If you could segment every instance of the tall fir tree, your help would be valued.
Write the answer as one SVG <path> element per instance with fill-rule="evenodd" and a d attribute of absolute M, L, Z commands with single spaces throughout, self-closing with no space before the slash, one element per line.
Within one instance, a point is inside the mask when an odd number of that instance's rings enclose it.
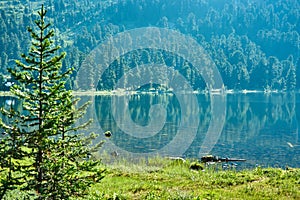
<path fill-rule="evenodd" d="M 0 190 L 0 200 L 10 191 L 17 188 L 25 191 L 29 194 L 31 193 L 38 199 L 66 199 L 76 196 L 84 196 L 91 185 L 99 181 L 103 176 L 103 170 L 100 166 L 98 161 L 89 158 L 92 152 L 97 150 L 101 145 L 101 143 L 91 146 L 91 142 L 95 139 L 96 135 L 92 133 L 88 136 L 76 133 L 89 125 L 90 121 L 80 125 L 76 125 L 77 120 L 83 116 L 88 105 L 88 102 L 78 108 L 77 103 L 79 101 L 72 96 L 72 92 L 67 90 L 65 86 L 66 81 L 73 70 L 73 68 L 68 69 L 62 73 L 62 60 L 65 56 L 65 52 L 58 54 L 59 46 L 54 46 L 52 38 L 54 35 L 54 31 L 49 29 L 50 24 L 45 22 L 46 11 L 43 5 L 41 9 L 38 13 L 39 19 L 35 21 L 36 29 L 28 28 L 30 34 L 32 39 L 32 46 L 29 51 L 28 55 L 22 54 L 25 63 L 16 60 L 16 67 L 9 69 L 10 74 L 17 81 L 11 88 L 12 94 L 18 98 L 22 105 L 22 111 L 17 111 L 12 107 L 9 109 L 1 108 L 2 115 L 12 120 L 1 120 L 0 124 L 4 132 L 5 136 L 0 139 L 0 156 L 1 162 L 0 171 L 1 175 Z"/>

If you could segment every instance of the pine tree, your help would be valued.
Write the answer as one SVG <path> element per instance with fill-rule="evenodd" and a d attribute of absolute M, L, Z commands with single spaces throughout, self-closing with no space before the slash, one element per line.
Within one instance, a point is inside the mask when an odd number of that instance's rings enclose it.
<path fill-rule="evenodd" d="M 89 158 L 92 152 L 97 150 L 101 145 L 101 143 L 94 145 L 92 148 L 90 144 L 97 135 L 93 134 L 86 136 L 76 133 L 81 129 L 85 128 L 89 125 L 90 121 L 76 127 L 77 120 L 83 116 L 88 105 L 87 103 L 78 108 L 76 107 L 78 100 L 73 97 L 71 91 L 66 90 L 65 84 L 73 69 L 73 67 L 62 73 L 62 61 L 66 53 L 58 53 L 60 46 L 54 46 L 51 38 L 55 35 L 53 30 L 48 31 L 50 24 L 45 22 L 46 11 L 43 5 L 39 13 L 39 19 L 35 21 L 36 29 L 28 28 L 30 34 L 32 39 L 32 46 L 29 51 L 28 55 L 22 54 L 25 64 L 20 61 L 16 61 L 16 67 L 8 70 L 16 82 L 11 89 L 12 94 L 17 97 L 22 104 L 22 111 L 15 111 L 14 108 L 6 109 L 2 108 L 2 115 L 11 119 L 9 124 L 2 119 L 0 124 L 6 136 L 0 139 L 0 156 L 1 162 L 0 171 L 3 175 L 0 184 L 0 200 L 9 191 L 17 188 L 24 190 L 28 193 L 33 192 L 36 198 L 41 199 L 67 199 L 73 196 L 84 196 L 89 186 L 99 181 L 103 176 L 103 170 L 99 166 L 99 161 L 95 161 Z"/>

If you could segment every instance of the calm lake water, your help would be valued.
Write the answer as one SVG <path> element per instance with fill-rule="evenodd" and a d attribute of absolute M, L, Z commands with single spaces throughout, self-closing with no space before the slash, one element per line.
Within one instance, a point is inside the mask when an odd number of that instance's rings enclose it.
<path fill-rule="evenodd" d="M 269 94 L 259 93 L 250 93 L 246 94 L 238 93 L 239 94 L 216 95 L 194 94 L 138 94 L 118 95 L 80 96 L 82 102 L 92 101 L 83 121 L 93 117 L 93 123 L 87 132 L 101 133 L 99 140 L 105 140 L 105 144 L 101 150 L 112 156 L 138 158 L 158 155 L 167 156 L 176 156 L 192 158 L 199 158 L 204 155 L 210 154 L 222 157 L 247 159 L 245 163 L 237 163 L 242 167 L 254 167 L 258 165 L 265 167 L 271 166 L 276 167 L 300 167 L 300 145 L 299 136 L 300 114 L 300 94 L 280 93 Z M 1 106 L 8 106 L 14 100 L 10 97 L 1 97 Z M 113 133 L 108 139 L 102 133 L 109 130 Z"/>
<path fill-rule="evenodd" d="M 204 155 L 210 154 L 222 157 L 247 159 L 246 163 L 237 163 L 241 166 L 249 167 L 262 166 L 283 167 L 287 166 L 294 167 L 300 167 L 300 146 L 299 137 L 300 109 L 300 94 L 280 93 L 265 94 L 261 93 L 253 93 L 239 94 L 216 95 L 194 94 L 137 94 L 117 96 L 118 95 L 88 96 L 81 96 L 82 101 L 92 100 L 92 104 L 87 113 L 86 118 L 95 118 L 91 130 L 97 132 L 112 131 L 112 137 L 108 138 L 102 137 L 101 139 L 106 141 L 103 150 L 115 156 L 147 157 L 159 154 L 163 156 L 179 156 L 193 158 L 199 158 Z"/>

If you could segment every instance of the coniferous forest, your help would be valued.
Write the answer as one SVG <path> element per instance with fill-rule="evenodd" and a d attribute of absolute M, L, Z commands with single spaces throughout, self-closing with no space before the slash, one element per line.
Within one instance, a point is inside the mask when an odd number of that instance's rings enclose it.
<path fill-rule="evenodd" d="M 85 90 L 93 88 L 82 88 L 76 82 L 76 76 L 86 55 L 110 36 L 129 29 L 151 26 L 171 29 L 192 37 L 202 46 L 213 60 L 221 74 L 226 89 L 241 90 L 245 89 L 252 90 L 263 90 L 267 89 L 283 91 L 298 91 L 300 86 L 300 3 L 296 0 L 172 0 L 107 0 L 103 1 L 93 0 L 46 0 L 42 1 L 30 0 L 1 0 L 0 5 L 0 90 L 8 90 L 8 84 L 11 80 L 7 69 L 15 65 L 15 60 L 20 58 L 21 52 L 25 52 L 30 46 L 30 38 L 25 28 L 31 26 L 37 17 L 35 13 L 43 3 L 48 11 L 48 17 L 55 30 L 55 45 L 60 45 L 68 55 L 63 62 L 63 71 L 73 67 L 75 71 L 68 82 L 68 89 L 78 89 Z M 149 49 L 143 49 L 125 55 L 120 59 L 112 63 L 95 86 L 97 90 L 112 90 L 116 81 L 127 71 L 136 65 L 150 63 L 159 60 L 168 66 L 172 66 L 191 81 L 192 89 L 201 90 L 206 88 L 205 84 L 199 74 L 195 73 L 193 67 L 169 52 Z"/>

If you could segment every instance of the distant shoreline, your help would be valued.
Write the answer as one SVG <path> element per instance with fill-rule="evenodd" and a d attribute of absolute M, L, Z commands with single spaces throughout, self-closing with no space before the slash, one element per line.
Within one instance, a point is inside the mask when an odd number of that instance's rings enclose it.
<path fill-rule="evenodd" d="M 107 95 L 108 96 L 116 96 L 114 95 L 121 96 L 126 95 L 145 94 L 169 94 L 171 95 L 175 93 L 172 91 L 136 91 L 126 90 L 96 91 L 91 90 L 87 91 L 81 91 L 75 90 L 71 93 L 75 96 L 96 96 L 98 95 L 103 96 Z M 227 90 L 218 89 L 209 91 L 208 90 L 202 91 L 198 91 L 196 90 L 192 92 L 181 91 L 177 91 L 176 94 L 204 94 L 217 95 L 236 94 L 248 94 L 263 93 L 267 95 L 270 94 L 277 94 L 300 93 L 300 91 L 286 91 L 272 90 L 268 91 L 260 90 Z M 0 91 L 0 96 L 13 96 L 10 91 Z"/>

